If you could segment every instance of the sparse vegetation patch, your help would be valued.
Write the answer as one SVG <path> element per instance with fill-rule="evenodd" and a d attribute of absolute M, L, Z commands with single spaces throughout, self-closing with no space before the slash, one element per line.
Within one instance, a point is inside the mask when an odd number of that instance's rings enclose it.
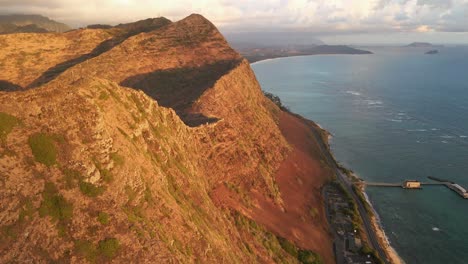
<path fill-rule="evenodd" d="M 280 108 L 281 110 L 289 112 L 289 108 L 282 103 L 281 99 L 277 96 L 271 93 L 264 91 L 263 90 L 264 95 Z"/>
<path fill-rule="evenodd" d="M 323 262 L 320 256 L 313 252 L 308 250 L 299 250 L 298 253 L 298 260 L 300 263 L 307 264 L 319 264 L 323 263 Z"/>
<path fill-rule="evenodd" d="M 55 185 L 48 181 L 45 185 L 44 190 L 42 194 L 43 200 L 40 206 L 39 211 L 40 216 L 43 217 L 47 215 L 52 217 L 55 220 L 61 221 L 65 221 L 71 219 L 73 212 L 73 206 L 69 203 L 66 200 L 58 191 Z"/>
<path fill-rule="evenodd" d="M 75 241 L 75 251 L 80 255 L 92 263 L 99 262 L 101 258 L 105 258 L 109 259 L 114 258 L 120 248 L 120 244 L 117 238 L 107 238 L 100 241 L 97 246 L 90 241 L 86 240 L 79 240 Z"/>
<path fill-rule="evenodd" d="M 119 248 L 120 248 L 120 244 L 118 240 L 115 238 L 106 238 L 108 239 L 101 240 L 98 245 L 98 249 L 101 255 L 102 255 L 108 258 L 112 258 L 116 255 Z"/>
<path fill-rule="evenodd" d="M 111 159 L 113 160 L 115 164 L 119 166 L 123 165 L 125 161 L 124 157 L 120 155 L 116 152 L 110 154 Z"/>
<path fill-rule="evenodd" d="M 109 223 L 109 215 L 107 213 L 103 212 L 99 212 L 97 219 L 101 224 L 105 225 Z"/>
<path fill-rule="evenodd" d="M 99 97 L 100 100 L 107 100 L 109 98 L 109 94 L 104 91 L 101 91 Z"/>
<path fill-rule="evenodd" d="M 104 186 L 97 186 L 91 183 L 83 181 L 81 181 L 79 187 L 80 187 L 80 191 L 85 195 L 89 197 L 96 197 L 102 194 L 105 190 Z"/>
<path fill-rule="evenodd" d="M 8 135 L 19 122 L 17 118 L 13 116 L 6 113 L 0 112 L 0 141 L 2 142 L 6 140 L 6 138 Z"/>
<path fill-rule="evenodd" d="M 96 167 L 99 171 L 102 179 L 106 182 L 109 183 L 113 181 L 113 176 L 111 172 L 107 169 L 103 168 L 101 164 L 94 158 L 93 159 L 94 163 Z M 112 155 L 111 153 L 111 157 L 112 159 Z"/>
<path fill-rule="evenodd" d="M 63 169 L 63 170 L 65 185 L 66 188 L 69 189 L 76 187 L 78 182 L 82 179 L 82 178 L 81 174 L 77 171 L 69 169 Z"/>
<path fill-rule="evenodd" d="M 80 255 L 85 258 L 90 262 L 94 263 L 96 259 L 98 253 L 96 248 L 94 244 L 92 242 L 85 240 L 77 240 L 79 241 L 75 241 L 75 251 Z"/>
<path fill-rule="evenodd" d="M 28 142 L 31 149 L 34 157 L 36 161 L 42 163 L 47 166 L 51 166 L 56 164 L 57 152 L 53 136 L 43 133 L 37 133 L 30 136 Z"/>

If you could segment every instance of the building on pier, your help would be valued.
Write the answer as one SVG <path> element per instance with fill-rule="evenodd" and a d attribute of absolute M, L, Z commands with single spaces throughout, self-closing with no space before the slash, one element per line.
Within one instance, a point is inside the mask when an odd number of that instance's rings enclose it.
<path fill-rule="evenodd" d="M 414 180 L 407 180 L 403 183 L 402 187 L 406 189 L 420 189 L 421 187 L 421 182 Z"/>

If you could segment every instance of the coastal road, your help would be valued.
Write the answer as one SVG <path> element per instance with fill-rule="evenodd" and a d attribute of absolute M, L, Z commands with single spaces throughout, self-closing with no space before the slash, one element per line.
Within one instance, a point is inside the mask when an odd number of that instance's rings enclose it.
<path fill-rule="evenodd" d="M 376 250 L 378 254 L 384 263 L 389 263 L 386 257 L 385 251 L 380 244 L 376 234 L 372 227 L 372 223 L 363 203 L 355 193 L 353 190 L 353 185 L 349 178 L 340 171 L 338 167 L 335 168 L 337 178 L 350 194 L 354 200 L 357 205 L 359 213 L 363 222 L 365 232 L 369 240 L 370 245 L 369 246 L 375 250 Z"/>
<path fill-rule="evenodd" d="M 353 190 L 353 184 L 346 175 L 341 172 L 337 165 L 328 148 L 323 141 L 321 136 L 316 129 L 311 129 L 320 147 L 322 152 L 330 165 L 332 165 L 338 180 L 349 193 L 354 200 L 357 206 L 357 208 L 362 220 L 365 232 L 368 238 L 370 244 L 369 246 L 376 251 L 384 263 L 388 264 L 390 263 L 386 257 L 385 251 L 380 244 L 377 236 L 372 226 L 371 220 L 362 202 Z"/>

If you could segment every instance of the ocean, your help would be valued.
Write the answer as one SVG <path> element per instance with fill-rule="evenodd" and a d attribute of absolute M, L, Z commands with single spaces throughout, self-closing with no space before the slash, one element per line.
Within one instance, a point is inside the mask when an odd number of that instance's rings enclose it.
<path fill-rule="evenodd" d="M 398 183 L 408 179 L 429 182 L 428 176 L 448 179 L 468 188 L 468 47 L 447 47 L 439 49 L 440 53 L 436 55 L 424 55 L 425 49 L 395 48 L 370 48 L 374 55 L 333 55 L 294 57 L 262 61 L 251 65 L 264 90 L 278 95 L 291 110 L 318 123 L 332 134 L 331 148 L 338 161 L 355 172 L 358 176 L 367 181 Z M 457 264 L 468 263 L 468 199 L 463 199 L 456 193 L 443 186 L 424 186 L 422 190 L 406 190 L 398 188 L 366 187 L 366 193 L 379 216 L 382 225 L 391 245 L 406 263 L 438 264 L 443 263 Z"/>

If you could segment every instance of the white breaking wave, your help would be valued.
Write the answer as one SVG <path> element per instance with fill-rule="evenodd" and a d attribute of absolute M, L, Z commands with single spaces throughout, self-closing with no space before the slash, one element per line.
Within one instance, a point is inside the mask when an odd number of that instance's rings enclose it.
<path fill-rule="evenodd" d="M 440 137 L 446 139 L 451 139 L 455 137 L 453 136 L 448 135 L 444 135 Z"/>
<path fill-rule="evenodd" d="M 382 101 L 378 100 L 366 100 L 367 104 L 370 105 L 382 105 L 383 103 Z"/>
<path fill-rule="evenodd" d="M 361 93 L 354 91 L 346 91 L 346 93 L 357 96 L 360 96 L 361 94 Z"/>
<path fill-rule="evenodd" d="M 410 132 L 425 132 L 428 130 L 426 129 L 410 129 L 406 131 Z"/>
<path fill-rule="evenodd" d="M 313 73 L 316 73 L 314 74 L 323 75 L 330 75 L 331 73 L 330 72 L 318 71 Z"/>

